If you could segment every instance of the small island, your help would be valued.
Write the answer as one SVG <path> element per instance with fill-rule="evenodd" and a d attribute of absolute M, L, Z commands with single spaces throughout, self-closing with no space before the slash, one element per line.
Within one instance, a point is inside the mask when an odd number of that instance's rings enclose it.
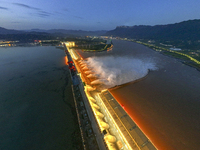
<path fill-rule="evenodd" d="M 81 49 L 83 51 L 92 52 L 96 51 L 97 52 L 111 50 L 113 46 L 112 40 L 110 39 L 107 40 L 102 38 L 97 37 L 93 36 L 95 37 L 86 36 L 85 38 L 77 38 L 72 40 L 75 41 L 76 45 L 73 47 L 71 48 Z"/>

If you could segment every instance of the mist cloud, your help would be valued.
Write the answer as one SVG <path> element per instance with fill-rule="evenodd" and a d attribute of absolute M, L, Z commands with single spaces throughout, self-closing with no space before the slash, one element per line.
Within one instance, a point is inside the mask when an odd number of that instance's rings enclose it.
<path fill-rule="evenodd" d="M 133 81 L 141 78 L 147 75 L 148 74 L 148 70 L 155 70 L 157 69 L 156 65 L 153 60 L 149 59 L 145 59 L 145 60 L 133 58 L 123 57 L 105 56 L 107 57 L 91 57 L 86 61 L 88 65 L 92 70 L 94 72 L 99 75 L 99 78 L 104 80 L 104 85 L 105 83 L 106 88 L 115 87 L 113 86 L 119 85 Z"/>

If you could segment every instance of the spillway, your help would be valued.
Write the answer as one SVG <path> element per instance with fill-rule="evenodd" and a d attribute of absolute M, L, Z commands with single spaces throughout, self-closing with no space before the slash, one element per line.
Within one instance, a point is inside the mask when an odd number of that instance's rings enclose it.
<path fill-rule="evenodd" d="M 98 91 L 96 88 L 100 85 L 105 83 L 107 79 L 99 79 L 96 75 L 93 79 L 89 76 L 92 71 L 90 69 L 82 59 L 76 52 L 75 50 L 71 49 L 69 53 L 72 57 L 76 68 L 76 72 L 79 76 L 81 82 L 81 86 L 83 86 L 85 93 L 91 108 L 92 109 L 98 125 L 99 125 L 99 129 L 102 133 L 102 136 L 106 136 L 106 143 L 109 149 L 119 149 L 123 148 L 125 150 L 133 149 L 135 150 L 139 149 L 146 150 L 155 150 L 156 148 L 154 145 L 134 122 L 131 118 L 117 101 L 108 90 Z"/>

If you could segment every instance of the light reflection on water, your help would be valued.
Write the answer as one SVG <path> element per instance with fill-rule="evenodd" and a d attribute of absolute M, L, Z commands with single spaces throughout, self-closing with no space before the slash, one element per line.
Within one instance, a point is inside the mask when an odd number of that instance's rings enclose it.
<path fill-rule="evenodd" d="M 114 46 L 113 50 L 108 52 L 84 53 L 79 50 L 78 52 L 85 58 L 94 56 L 98 57 L 111 56 L 116 56 L 134 58 L 143 60 L 152 59 L 156 64 L 159 70 L 151 71 L 145 79 L 139 82 L 127 85 L 111 91 L 114 96 L 119 100 L 120 104 L 124 105 L 125 109 L 140 126 L 156 145 L 161 149 L 182 149 L 180 150 L 196 149 L 200 147 L 200 143 L 198 141 L 200 138 L 200 128 L 200 91 L 199 93 L 200 85 L 200 72 L 195 69 L 185 65 L 175 59 L 163 55 L 148 48 L 135 43 L 124 41 L 113 40 Z M 116 58 L 116 68 L 119 64 L 123 64 L 123 61 L 118 61 Z"/>

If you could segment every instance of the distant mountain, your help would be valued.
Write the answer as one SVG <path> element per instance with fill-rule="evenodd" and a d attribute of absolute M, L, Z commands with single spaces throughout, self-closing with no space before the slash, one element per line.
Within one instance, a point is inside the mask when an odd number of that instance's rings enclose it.
<path fill-rule="evenodd" d="M 7 34 L 21 34 L 28 33 L 35 34 L 44 33 L 42 34 L 47 33 L 57 35 L 68 35 L 85 36 L 96 36 L 103 35 L 108 31 L 103 30 L 97 31 L 88 31 L 78 30 L 74 30 L 58 29 L 53 29 L 49 30 L 39 29 L 23 30 L 19 30 L 7 29 L 0 27 L 0 35 Z"/>
<path fill-rule="evenodd" d="M 25 30 L 21 30 L 23 31 L 17 30 L 7 29 L 0 27 L 0 40 L 17 40 L 21 41 L 26 42 L 32 41 L 36 39 L 54 39 L 57 37 L 66 37 L 83 36 L 96 36 L 103 35 L 107 32 L 105 31 L 91 31 L 73 30 L 58 29 L 44 30 L 39 29 Z"/>
<path fill-rule="evenodd" d="M 108 31 L 103 30 L 97 31 L 88 31 L 78 30 L 74 30 L 58 29 L 43 30 L 39 29 L 30 29 L 32 30 L 28 30 L 28 32 L 34 32 L 32 31 L 37 32 L 44 32 L 52 34 L 58 34 L 56 35 L 63 34 L 71 35 L 84 36 L 96 36 L 103 35 Z"/>
<path fill-rule="evenodd" d="M 35 40 L 48 40 L 55 39 L 55 37 L 51 35 L 46 33 L 44 34 L 32 33 L 32 32 L 30 33 L 14 34 L 0 34 L 0 40 L 9 40 L 14 41 L 16 40 L 22 42 L 33 42 Z"/>
<path fill-rule="evenodd" d="M 76 30 L 71 30 L 57 29 L 51 29 L 53 30 L 48 30 L 48 33 L 60 33 L 67 34 L 78 35 L 87 36 L 85 35 L 91 36 L 95 36 L 96 34 L 96 36 L 105 34 L 107 32 L 103 30 L 101 31 L 90 31 Z"/>
<path fill-rule="evenodd" d="M 107 32 L 105 35 L 111 36 L 116 36 L 129 38 L 138 39 L 145 39 L 164 40 L 200 40 L 200 20 L 196 20 L 198 19 L 194 20 L 191 20 L 185 21 L 178 23 L 165 25 L 145 26 L 147 25 L 131 26 L 119 26 L 115 29 Z"/>
<path fill-rule="evenodd" d="M 23 31 L 14 30 L 10 29 L 7 29 L 0 27 L 0 34 L 21 34 L 25 32 Z"/>
<path fill-rule="evenodd" d="M 52 34 L 41 32 L 34 32 L 36 31 L 29 32 L 21 31 L 17 30 L 7 29 L 0 27 L 0 40 L 17 40 L 21 42 L 32 42 L 33 40 L 46 39 L 55 39 Z"/>

